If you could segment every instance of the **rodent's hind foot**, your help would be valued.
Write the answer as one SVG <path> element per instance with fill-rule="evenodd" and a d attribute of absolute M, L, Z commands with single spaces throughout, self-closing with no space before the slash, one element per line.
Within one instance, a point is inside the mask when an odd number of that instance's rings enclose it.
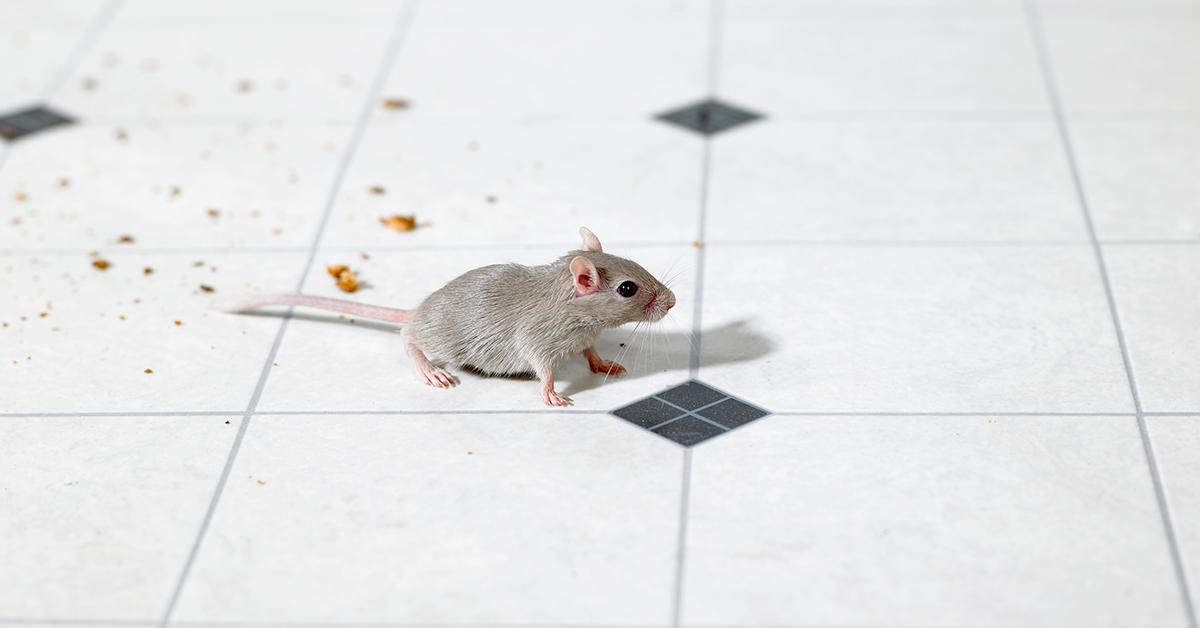
<path fill-rule="evenodd" d="M 617 376 L 625 373 L 626 369 L 620 364 L 614 361 L 602 361 L 589 364 L 590 369 L 593 373 L 600 374 L 605 374 L 613 376 Z"/>
<path fill-rule="evenodd" d="M 419 371 L 423 381 L 428 385 L 437 388 L 452 388 L 460 382 L 454 376 L 444 369 L 435 367 L 431 367 Z"/>
<path fill-rule="evenodd" d="M 553 391 L 543 394 L 543 398 L 547 406 L 564 407 L 573 405 L 573 400 L 566 396 Z"/>

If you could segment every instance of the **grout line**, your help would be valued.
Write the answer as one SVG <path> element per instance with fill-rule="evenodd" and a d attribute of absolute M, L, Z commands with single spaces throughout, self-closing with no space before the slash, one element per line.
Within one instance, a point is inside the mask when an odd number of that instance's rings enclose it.
<path fill-rule="evenodd" d="M 692 448 L 685 446 L 683 456 L 683 467 L 681 485 L 679 523 L 677 543 L 677 556 L 674 583 L 672 606 L 671 626 L 676 627 L 680 626 L 681 620 L 687 537 L 691 482 Z"/>
<path fill-rule="evenodd" d="M 1189 624 L 1193 628 L 1198 626 L 1196 611 L 1192 604 L 1191 592 L 1175 532 L 1170 510 L 1139 393 L 1128 345 L 1123 329 L 1113 287 L 1108 272 L 1103 250 L 1098 238 L 1087 198 L 1053 71 L 1047 38 L 1035 0 L 1024 0 L 1023 4 L 1029 28 L 1032 34 L 1048 97 L 1051 102 L 1057 127 L 1099 270 L 1136 412 L 1136 420 L 1156 498 L 1163 528 L 1180 592 L 1182 606 Z"/>
<path fill-rule="evenodd" d="M 100 418 L 113 417 L 117 418 L 160 417 L 194 417 L 243 415 L 245 410 L 231 410 L 227 411 L 100 411 L 62 412 L 26 412 L 0 413 L 0 419 L 11 418 L 86 418 L 93 417 Z"/>
<path fill-rule="evenodd" d="M 683 414 L 681 415 L 644 428 L 645 429 L 652 432 L 663 426 L 676 422 L 691 415 L 689 414 Z"/>
<path fill-rule="evenodd" d="M 709 31 L 707 63 L 708 67 L 707 78 L 707 89 L 710 98 L 715 98 L 719 83 L 723 45 L 723 38 L 725 7 L 724 0 L 710 0 L 709 13 Z"/>
<path fill-rule="evenodd" d="M 42 94 L 42 100 L 49 100 L 55 93 L 59 91 L 70 77 L 78 68 L 101 34 L 111 23 L 121 5 L 122 0 L 108 0 L 86 31 L 83 37 L 71 51 L 63 65 L 53 77 Z"/>
<path fill-rule="evenodd" d="M 377 102 L 403 43 L 417 6 L 417 0 L 408 0 L 400 12 L 364 105 L 344 154 L 327 198 L 321 221 L 311 244 L 308 258 L 298 281 L 297 290 L 301 288 L 313 264 L 322 235 L 334 207 L 347 170 L 365 132 L 371 113 L 377 106 Z M 205 515 L 160 621 L 159 628 L 166 628 L 171 618 L 206 535 L 247 431 L 268 379 L 274 361 L 291 320 L 293 308 L 289 307 L 281 322 L 277 333 L 263 366 Z"/>
<path fill-rule="evenodd" d="M 409 409 L 397 410 L 381 409 L 303 410 L 252 411 L 251 416 L 356 416 L 490 415 L 609 415 L 610 411 L 603 409 L 532 409 Z M 1103 412 L 1067 412 L 1007 411 L 985 412 L 925 411 L 796 411 L 768 412 L 768 416 L 797 417 L 1054 417 L 1124 417 L 1137 416 L 1134 412 L 1123 411 Z M 246 410 L 210 411 L 165 411 L 34 412 L 0 413 L 0 419 L 37 418 L 112 418 L 170 417 L 245 416 Z M 1147 412 L 1142 415 L 1152 417 L 1200 417 L 1200 410 L 1193 412 Z M 694 413 L 667 402 L 663 402 L 685 413 L 678 418 Z M 743 401 L 738 401 L 752 407 L 758 407 Z M 702 406 L 698 411 L 710 406 Z"/>
<path fill-rule="evenodd" d="M 972 412 L 937 411 L 930 412 L 916 411 L 909 412 L 899 411 L 865 411 L 809 411 L 775 412 L 769 414 L 777 416 L 830 417 L 863 417 L 884 416 L 907 417 L 1122 417 L 1137 416 L 1132 412 L 1125 411 L 1111 412 L 1024 412 L 1020 411 Z"/>
<path fill-rule="evenodd" d="M 353 415 L 377 415 L 381 416 L 398 415 L 486 415 L 490 414 L 501 415 L 521 414 L 552 415 L 608 415 L 608 411 L 600 409 L 595 410 L 573 409 L 539 409 L 524 410 L 517 409 L 499 410 L 444 410 L 440 409 L 426 410 L 326 410 L 304 411 L 299 410 L 285 411 L 255 411 L 255 416 L 295 416 L 318 415 L 338 416 Z"/>
<path fill-rule="evenodd" d="M 689 362 L 689 378 L 694 380 L 699 377 L 702 343 L 702 335 L 701 328 L 703 311 L 702 307 L 704 291 L 704 276 L 706 256 L 706 246 L 705 239 L 711 150 L 712 140 L 705 137 L 703 147 L 697 239 L 698 246 L 696 254 L 696 273 L 694 285 L 694 297 L 692 343 L 692 351 Z"/>
<path fill-rule="evenodd" d="M 690 413 L 686 416 L 691 416 L 691 417 L 718 428 L 724 432 L 728 432 L 732 430 L 732 428 L 726 427 L 714 421 L 701 416 L 694 413 Z"/>

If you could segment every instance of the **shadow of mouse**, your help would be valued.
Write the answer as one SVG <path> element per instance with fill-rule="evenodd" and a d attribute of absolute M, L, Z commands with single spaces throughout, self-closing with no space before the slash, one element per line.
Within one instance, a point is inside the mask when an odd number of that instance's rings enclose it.
<path fill-rule="evenodd" d="M 770 338 L 756 330 L 749 320 L 739 319 L 701 330 L 699 343 L 695 342 L 692 332 L 652 330 L 634 332 L 621 328 L 609 333 L 597 343 L 597 348 L 606 355 L 612 355 L 614 360 L 626 366 L 626 372 L 618 377 L 591 373 L 583 360 L 571 360 L 559 367 L 560 379 L 565 385 L 565 394 L 573 394 L 597 388 L 610 379 L 636 379 L 669 372 L 679 372 L 681 380 L 686 379 L 695 353 L 700 352 L 699 361 L 702 366 L 711 366 L 752 361 L 770 354 L 775 348 Z"/>

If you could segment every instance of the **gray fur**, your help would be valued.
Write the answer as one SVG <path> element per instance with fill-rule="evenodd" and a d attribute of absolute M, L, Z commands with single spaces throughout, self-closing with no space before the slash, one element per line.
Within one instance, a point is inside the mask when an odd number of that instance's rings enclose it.
<path fill-rule="evenodd" d="M 660 303 L 674 303 L 674 295 L 642 267 L 633 261 L 601 252 L 576 250 L 549 264 L 529 267 L 517 264 L 492 265 L 469 271 L 430 295 L 416 309 L 404 332 L 434 363 L 470 367 L 492 375 L 548 374 L 568 357 L 592 346 L 603 330 L 633 321 L 661 319 L 667 309 L 660 306 L 646 312 L 645 307 L 656 292 Z M 600 283 L 597 293 L 577 297 L 569 264 L 575 256 L 583 256 L 598 268 Z M 639 292 L 629 299 L 616 294 L 616 287 L 628 279 L 638 284 Z"/>

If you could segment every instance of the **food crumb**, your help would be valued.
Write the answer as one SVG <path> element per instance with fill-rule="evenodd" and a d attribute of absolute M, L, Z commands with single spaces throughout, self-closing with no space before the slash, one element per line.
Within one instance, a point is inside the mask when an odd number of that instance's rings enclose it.
<path fill-rule="evenodd" d="M 199 287 L 200 290 L 207 293 L 211 293 L 215 292 L 215 288 L 211 286 L 204 284 L 200 284 Z"/>
<path fill-rule="evenodd" d="M 93 267 L 100 270 L 107 270 L 110 266 L 110 262 L 104 259 L 100 258 L 101 259 L 94 259 L 92 262 Z"/>
<path fill-rule="evenodd" d="M 170 195 L 173 199 L 181 195 L 181 188 L 178 186 L 172 186 L 170 189 Z"/>
<path fill-rule="evenodd" d="M 115 136 L 118 141 L 123 142 L 127 141 L 129 136 L 125 130 L 121 129 L 116 129 Z"/>
<path fill-rule="evenodd" d="M 173 322 L 175 326 L 180 326 L 182 325 L 182 321 L 177 319 L 178 320 L 174 320 Z"/>
<path fill-rule="evenodd" d="M 489 203 L 493 203 L 493 204 L 497 202 L 497 197 L 493 195 L 490 195 L 486 197 L 486 201 Z"/>
<path fill-rule="evenodd" d="M 119 320 L 124 321 L 126 320 L 126 316 L 123 314 L 118 315 L 118 317 Z"/>
<path fill-rule="evenodd" d="M 14 194 L 14 200 L 17 202 L 26 202 L 28 199 L 28 195 L 23 192 L 18 192 Z"/>
<path fill-rule="evenodd" d="M 135 242 L 135 239 L 132 235 L 124 234 L 118 237 L 117 243 L 122 244 L 131 244 Z"/>
<path fill-rule="evenodd" d="M 397 98 L 388 98 L 383 101 L 384 108 L 392 110 L 400 110 L 409 109 L 410 103 L 407 99 Z"/>
<path fill-rule="evenodd" d="M 253 90 L 253 85 L 251 81 L 247 80 L 242 80 L 237 83 L 237 91 L 241 93 L 247 93 Z"/>
<path fill-rule="evenodd" d="M 369 193 L 377 195 L 383 195 L 385 192 L 385 188 L 381 186 L 376 185 L 369 188 Z"/>
<path fill-rule="evenodd" d="M 704 246 L 702 242 L 698 240 L 694 241 L 693 240 L 692 246 L 697 249 L 701 249 Z"/>
<path fill-rule="evenodd" d="M 414 215 L 404 215 L 396 214 L 391 216 L 380 218 L 381 224 L 388 228 L 398 232 L 405 232 L 414 230 L 416 227 L 416 220 Z"/>
<path fill-rule="evenodd" d="M 209 208 L 206 213 L 211 218 L 217 219 L 220 215 L 220 211 L 215 208 Z"/>
<path fill-rule="evenodd" d="M 259 479 L 255 482 L 259 485 L 265 485 L 267 482 L 264 480 Z"/>
<path fill-rule="evenodd" d="M 153 372 L 154 371 L 150 368 L 146 368 L 144 371 L 145 374 L 152 374 Z"/>
<path fill-rule="evenodd" d="M 154 269 L 151 267 L 146 266 L 148 267 L 144 267 L 143 272 L 144 275 L 150 275 L 154 273 Z"/>
<path fill-rule="evenodd" d="M 39 318 L 46 318 L 49 314 L 49 312 L 47 312 L 43 311 L 38 314 Z"/>
<path fill-rule="evenodd" d="M 351 293 L 357 291 L 360 285 L 354 272 L 350 269 L 348 265 L 340 264 L 327 266 L 327 271 L 331 276 L 335 278 L 337 287 L 344 292 Z"/>
<path fill-rule="evenodd" d="M 15 226 L 18 225 L 22 224 L 23 220 L 22 217 L 18 216 L 17 217 L 13 217 L 10 221 L 11 224 Z"/>
<path fill-rule="evenodd" d="M 364 261 L 369 260 L 370 260 L 370 255 L 364 252 L 360 252 L 361 257 Z"/>
<path fill-rule="evenodd" d="M 60 178 L 57 185 L 61 188 L 69 188 L 71 184 L 70 180 L 67 178 Z"/>
<path fill-rule="evenodd" d="M 84 78 L 82 82 L 82 88 L 86 91 L 94 91 L 96 87 L 97 83 L 95 79 L 91 78 Z"/>
<path fill-rule="evenodd" d="M 200 267 L 204 265 L 204 264 L 203 260 L 197 260 L 192 263 L 193 268 L 194 267 Z"/>

